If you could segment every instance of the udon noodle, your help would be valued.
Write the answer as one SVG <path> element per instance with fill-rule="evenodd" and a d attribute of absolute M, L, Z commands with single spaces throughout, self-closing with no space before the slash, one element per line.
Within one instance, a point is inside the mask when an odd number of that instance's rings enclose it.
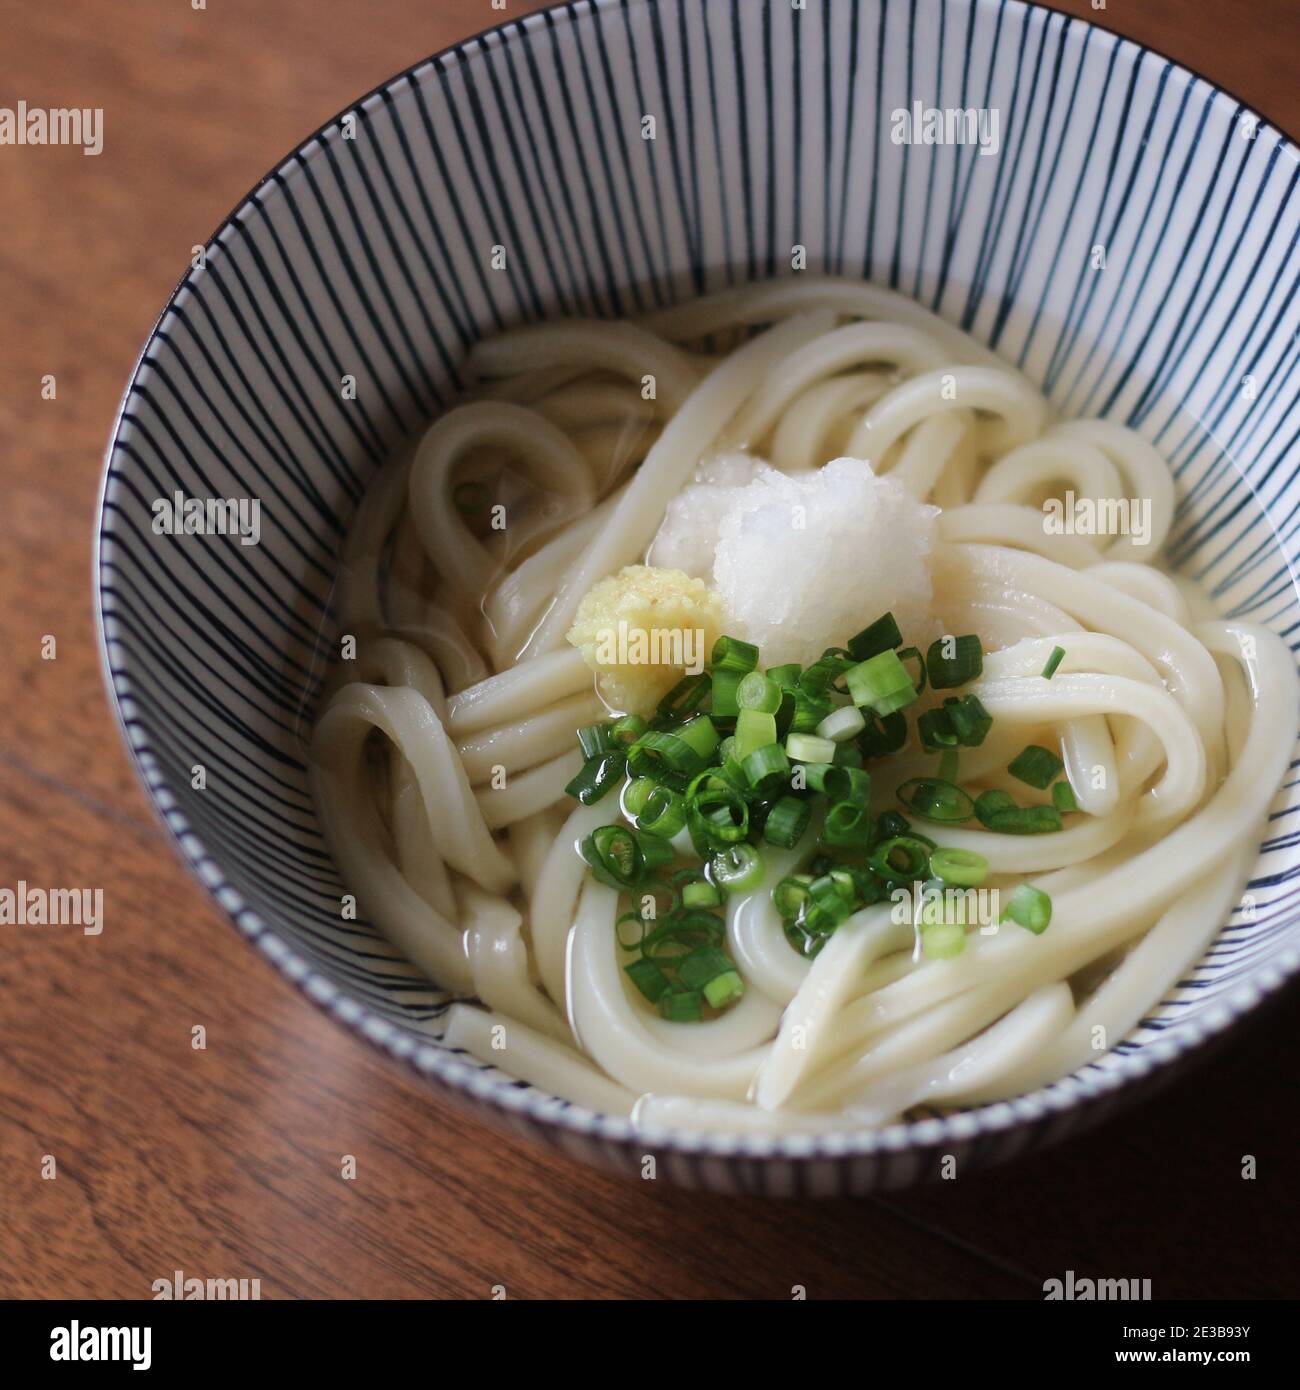
<path fill-rule="evenodd" d="M 471 351 L 472 390 L 382 471 L 364 498 L 346 544 L 337 595 L 340 632 L 352 641 L 326 681 L 310 745 L 313 785 L 326 837 L 357 906 L 418 969 L 457 998 L 445 1017 L 448 1042 L 542 1089 L 650 1128 L 795 1132 L 879 1125 L 926 1107 L 961 1107 L 1012 1096 L 1069 1074 L 1118 1044 L 1201 957 L 1236 901 L 1289 750 L 1298 687 L 1287 647 L 1265 627 L 1215 616 L 1204 596 L 1158 563 L 1175 509 L 1167 463 L 1132 431 L 1100 420 L 1061 422 L 1024 376 L 911 301 L 867 284 L 798 278 L 715 295 L 632 322 L 557 322 L 516 329 Z M 612 717 L 583 653 L 565 640 L 596 583 L 644 562 L 671 506 L 708 460 L 741 450 L 795 480 L 844 457 L 938 509 L 929 563 L 934 625 L 922 634 L 979 633 L 983 670 L 967 687 L 993 720 L 986 740 L 961 751 L 961 785 L 1036 799 L 1006 766 L 1030 742 L 1057 752 L 1077 808 L 1053 834 L 1003 834 L 972 821 L 915 828 L 988 864 L 983 887 L 1007 895 L 1025 883 L 1051 898 L 1050 928 L 1035 932 L 1005 921 L 967 927 L 959 955 L 935 960 L 919 949 L 917 917 L 884 900 L 857 909 L 810 954 L 795 946 L 771 889 L 818 857 L 817 818 L 792 848 L 765 847 L 762 882 L 724 898 L 725 951 L 745 986 L 739 1000 L 686 1022 L 663 1016 L 629 980 L 618 923 L 631 895 L 593 876 L 577 847 L 599 827 L 623 822 L 618 792 L 586 806 L 564 791 L 584 766 L 574 731 Z M 1144 499 L 1147 536 L 1086 534 L 1044 524 L 1062 498 L 1104 509 L 1118 499 Z M 875 815 L 936 762 L 911 736 L 900 752 L 869 764 Z"/>

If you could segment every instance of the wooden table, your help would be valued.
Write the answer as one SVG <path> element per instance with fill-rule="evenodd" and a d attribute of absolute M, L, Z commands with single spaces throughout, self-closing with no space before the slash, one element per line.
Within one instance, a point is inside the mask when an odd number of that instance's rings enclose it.
<path fill-rule="evenodd" d="M 64 927 L 0 926 L 0 1295 L 141 1297 L 174 1272 L 260 1279 L 263 1297 L 487 1297 L 498 1283 L 512 1296 L 788 1296 L 801 1283 L 811 1296 L 1039 1297 L 1046 1276 L 1150 1277 L 1157 1297 L 1296 1294 L 1291 1248 L 1298 1223 L 1295 993 L 1164 1097 L 1101 1131 L 1013 1166 L 878 1200 L 820 1205 L 728 1201 L 610 1177 L 506 1140 L 437 1101 L 414 1079 L 321 1014 L 248 948 L 180 867 L 129 769 L 101 691 L 90 591 L 90 550 L 102 451 L 120 393 L 144 336 L 191 253 L 262 172 L 345 102 L 421 56 L 503 18 L 486 0 L 211 0 L 198 12 L 182 0 L 3 2 L 2 102 L 105 108 L 105 152 L 92 160 L 75 148 L 0 148 L 0 886 L 101 885 L 107 926 L 98 937 Z M 1300 131 L 1300 11 L 1293 0 L 1111 0 L 1103 12 L 1075 0 L 1065 7 L 1150 43 L 1210 75 L 1288 129 Z M 339 1177 L 343 1154 L 356 1156 L 356 1180 Z M 1242 1180 L 1244 1154 L 1256 1155 L 1258 1178 Z M 42 377 L 53 374 L 57 397 L 43 400 Z M 206 1050 L 191 1047 L 194 1026 L 206 1028 Z M 533 6 L 508 0 L 507 18 Z"/>

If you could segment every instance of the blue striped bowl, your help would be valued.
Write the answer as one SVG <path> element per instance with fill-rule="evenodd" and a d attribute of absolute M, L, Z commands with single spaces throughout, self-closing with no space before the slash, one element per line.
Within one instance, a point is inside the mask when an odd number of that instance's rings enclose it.
<path fill-rule="evenodd" d="M 1300 616 L 1289 567 L 1300 533 L 1296 309 L 1300 199 L 1296 148 L 1230 97 L 1155 54 L 1053 11 L 996 0 L 825 0 L 810 6 L 730 0 L 589 0 L 516 21 L 405 71 L 335 118 L 266 177 L 222 225 L 168 303 L 138 362 L 113 432 L 104 482 L 97 564 L 104 658 L 123 731 L 150 794 L 197 876 L 262 952 L 340 1020 L 493 1118 L 577 1156 L 638 1172 L 646 1152 L 669 1179 L 728 1191 L 838 1193 L 901 1185 L 935 1174 L 940 1156 L 990 1163 L 1067 1133 L 1141 1092 L 1300 966 L 1294 784 L 1279 795 L 1247 904 L 1196 969 L 1129 1039 L 1078 1074 L 1015 1101 L 874 1132 L 784 1139 L 675 1136 L 655 1143 L 442 1047 L 440 997 L 366 925 L 339 922 L 340 882 L 319 834 L 304 778 L 302 732 L 322 657 L 318 643 L 340 539 L 367 480 L 394 445 L 453 397 L 466 348 L 507 324 L 551 314 L 624 315 L 753 278 L 792 273 L 795 246 L 805 248 L 808 268 L 871 278 L 911 293 L 1024 368 L 1066 413 L 1102 413 L 1136 426 L 1171 458 L 1182 497 L 1172 554 L 1229 608 L 1293 634 Z M 152 500 L 184 496 L 260 498 L 262 544 L 196 543 L 151 534 Z M 997 110 L 1001 151 L 893 142 L 894 112 L 922 107 Z M 357 400 L 341 399 L 342 375 L 357 377 Z"/>

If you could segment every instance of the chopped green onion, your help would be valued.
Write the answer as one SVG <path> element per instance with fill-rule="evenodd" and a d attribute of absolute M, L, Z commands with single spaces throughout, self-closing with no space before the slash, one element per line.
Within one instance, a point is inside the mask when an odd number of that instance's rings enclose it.
<path fill-rule="evenodd" d="M 819 658 L 802 673 L 799 682 L 800 687 L 813 694 L 822 694 L 835 685 L 854 662 L 853 657 L 845 649 L 827 648 Z"/>
<path fill-rule="evenodd" d="M 888 612 L 850 639 L 847 644 L 847 649 L 856 660 L 862 661 L 886 651 L 899 647 L 902 642 L 902 636 L 892 612 Z"/>
<path fill-rule="evenodd" d="M 709 827 L 711 848 L 745 839 L 748 829 L 748 804 L 742 791 L 710 769 L 696 777 L 689 786 L 686 796 L 688 824 L 696 817 L 703 819 Z"/>
<path fill-rule="evenodd" d="M 720 906 L 722 902 L 722 894 L 718 887 L 706 878 L 696 878 L 684 884 L 681 891 L 682 906 L 689 909 L 705 909 Z"/>
<path fill-rule="evenodd" d="M 712 676 L 711 699 L 711 713 L 716 718 L 735 718 L 739 712 L 738 695 L 739 686 L 745 678 L 745 674 L 728 670 L 715 670 Z"/>
<path fill-rule="evenodd" d="M 790 725 L 790 731 L 800 733 L 812 733 L 833 710 L 832 700 L 823 694 L 810 692 L 801 685 L 793 691 L 793 710 Z"/>
<path fill-rule="evenodd" d="M 705 767 L 706 757 L 679 733 L 649 729 L 629 748 L 627 758 L 629 771 L 636 777 L 649 777 L 662 781 L 666 773 L 675 773 L 690 777 Z"/>
<path fill-rule="evenodd" d="M 746 797 L 750 789 L 742 764 L 735 756 L 734 743 L 720 765 L 706 770 L 712 776 L 729 785 Z"/>
<path fill-rule="evenodd" d="M 871 784 L 870 774 L 860 769 L 824 764 L 810 764 L 806 766 L 807 782 L 814 790 L 823 792 L 833 801 L 847 801 L 864 805 L 870 800 Z"/>
<path fill-rule="evenodd" d="M 960 924 L 942 921 L 924 927 L 921 932 L 921 949 L 928 959 L 945 960 L 952 959 L 962 954 L 966 945 L 966 932 Z"/>
<path fill-rule="evenodd" d="M 870 905 L 880 901 L 890 893 L 890 887 L 867 868 L 859 866 L 848 866 L 848 871 L 856 888 L 857 896 L 863 906 Z"/>
<path fill-rule="evenodd" d="M 719 945 L 725 938 L 725 922 L 711 911 L 681 909 L 671 913 L 640 941 L 643 954 L 664 961 L 669 967 L 682 951 L 704 945 Z"/>
<path fill-rule="evenodd" d="M 835 710 L 818 724 L 815 732 L 820 738 L 830 740 L 837 743 L 853 738 L 865 728 L 866 722 L 860 710 L 855 705 L 847 705 Z"/>
<path fill-rule="evenodd" d="M 870 800 L 872 780 L 869 773 L 859 768 L 835 766 L 823 777 L 823 790 L 835 801 L 848 801 L 865 806 Z"/>
<path fill-rule="evenodd" d="M 797 923 L 813 935 L 827 935 L 845 921 L 851 913 L 852 907 L 840 885 L 830 874 L 824 874 L 814 879 L 808 886 L 808 897 L 801 907 Z"/>
<path fill-rule="evenodd" d="M 801 733 L 791 733 L 787 738 L 785 747 L 790 759 L 801 762 L 825 764 L 830 762 L 835 753 L 835 744 L 829 739 Z"/>
<path fill-rule="evenodd" d="M 689 785 L 686 794 L 687 825 L 696 851 L 703 859 L 716 850 L 746 839 L 749 828 L 749 811 L 747 802 L 739 788 L 731 783 L 714 768 L 697 775 Z"/>
<path fill-rule="evenodd" d="M 883 716 L 891 714 L 911 703 L 917 698 L 917 691 L 898 655 L 891 650 L 879 654 L 850 668 L 846 673 L 848 692 L 853 703 L 858 706 L 868 706 L 877 714 Z"/>
<path fill-rule="evenodd" d="M 767 713 L 774 714 L 780 709 L 782 701 L 782 688 L 768 677 L 755 670 L 748 673 L 741 680 L 737 693 L 737 702 L 741 710 L 752 709 Z"/>
<path fill-rule="evenodd" d="M 859 739 L 860 748 L 867 756 L 874 757 L 883 756 L 900 750 L 907 741 L 907 719 L 902 713 L 895 712 L 878 719 L 874 714 L 868 721 L 866 729 Z"/>
<path fill-rule="evenodd" d="M 865 849 L 870 841 L 873 829 L 873 822 L 869 809 L 864 805 L 845 801 L 834 804 L 828 812 L 822 830 L 821 839 L 824 844 L 837 848 L 854 849 Z"/>
<path fill-rule="evenodd" d="M 676 731 L 677 736 L 688 745 L 704 760 L 709 760 L 716 751 L 720 741 L 717 731 L 708 715 L 701 714 L 682 725 Z"/>
<path fill-rule="evenodd" d="M 787 795 L 778 800 L 769 813 L 763 827 L 763 837 L 766 842 L 779 848 L 790 849 L 803 837 L 811 818 L 812 806 L 810 801 L 791 795 Z"/>
<path fill-rule="evenodd" d="M 624 716 L 613 724 L 611 732 L 612 737 L 616 743 L 626 746 L 635 742 L 648 728 L 647 722 L 642 716 L 632 714 Z"/>
<path fill-rule="evenodd" d="M 687 676 L 669 691 L 660 701 L 656 710 L 658 717 L 679 722 L 691 715 L 695 714 L 710 692 L 711 682 L 709 675 L 701 673 L 693 676 Z"/>
<path fill-rule="evenodd" d="M 623 968 L 642 995 L 652 1003 L 657 1002 L 670 987 L 671 982 L 667 974 L 655 961 L 641 957 Z"/>
<path fill-rule="evenodd" d="M 675 958 L 678 977 L 686 994 L 702 992 L 705 999 L 715 1008 L 739 998 L 744 992 L 743 984 L 733 963 L 723 952 L 712 946 L 704 946 Z M 683 1021 L 690 1021 L 699 1016 L 692 1004 L 685 1004 Z M 661 989 L 657 997 L 663 997 Z"/>
<path fill-rule="evenodd" d="M 1063 762 L 1056 754 L 1038 745 L 1028 745 L 1008 766 L 1008 772 L 1017 779 L 1039 790 L 1045 790 L 1063 770 Z"/>
<path fill-rule="evenodd" d="M 802 787 L 815 791 L 825 791 L 825 779 L 832 772 L 834 765 L 830 763 L 809 763 L 801 765 L 799 770 L 802 774 Z"/>
<path fill-rule="evenodd" d="M 992 725 L 992 717 L 974 694 L 968 693 L 959 699 L 952 697 L 946 697 L 943 708 L 961 746 L 974 747 L 981 745 Z"/>
<path fill-rule="evenodd" d="M 1053 677 L 1066 654 L 1064 648 L 1055 645 L 1042 672 L 1042 677 L 1049 680 Z"/>
<path fill-rule="evenodd" d="M 639 818 L 650 798 L 651 794 L 660 784 L 652 778 L 638 778 L 627 783 L 622 794 L 621 802 L 624 813 L 634 824 Z"/>
<path fill-rule="evenodd" d="M 711 980 L 722 974 L 734 971 L 734 965 L 724 952 L 715 947 L 704 947 L 683 956 L 677 962 L 678 975 L 683 985 L 690 989 L 701 989 Z"/>
<path fill-rule="evenodd" d="M 926 661 L 917 647 L 911 646 L 897 650 L 897 654 L 900 661 L 905 663 L 910 659 L 917 661 L 918 675 L 914 683 L 918 695 L 925 692 L 927 681 L 927 670 Z"/>
<path fill-rule="evenodd" d="M 600 883 L 650 894 L 654 904 L 617 919 L 617 945 L 640 956 L 625 968 L 639 992 L 668 1019 L 693 1022 L 744 997 L 745 981 L 723 949 L 726 938 L 725 895 L 756 891 L 767 875 L 763 847 L 792 851 L 809 834 L 815 802 L 803 789 L 826 796 L 818 849 L 807 872 L 786 875 L 771 892 L 790 944 L 810 958 L 857 909 L 883 901 L 898 884 L 976 886 L 990 873 L 984 856 L 938 845 L 898 812 L 870 813 L 872 782 L 865 760 L 898 752 L 908 744 L 909 722 L 903 711 L 931 685 L 944 689 L 973 679 L 982 672 L 982 643 L 971 635 L 906 649 L 893 614 L 886 614 L 843 647 L 829 647 L 807 668 L 793 662 L 761 670 L 759 647 L 728 635 L 715 642 L 708 671 L 683 678 L 660 699 L 653 720 L 631 715 L 576 730 L 585 765 L 567 790 L 589 805 L 625 779 L 620 802 L 625 823 L 598 826 L 578 844 L 580 853 Z M 1021 807 L 1005 792 L 967 793 L 958 783 L 958 749 L 983 743 L 993 719 L 969 692 L 918 714 L 919 743 L 939 756 L 937 775 L 910 778 L 898 788 L 899 799 L 915 817 L 952 824 L 976 817 L 989 828 L 1019 835 L 1060 828 L 1061 809 L 1078 809 L 1068 782 L 1053 784 L 1061 765 L 1046 749 L 1028 748 L 1011 770 L 1047 779 L 1052 805 Z M 964 932 L 932 913 L 921 919 L 925 954 L 943 960 L 965 948 Z M 679 868 L 676 846 L 684 827 L 704 867 Z M 635 940 L 624 939 L 626 923 L 635 922 Z M 804 769 L 792 780 L 791 759 Z"/>
<path fill-rule="evenodd" d="M 637 837 L 637 843 L 642 855 L 643 867 L 643 878 L 671 863 L 677 854 L 669 840 L 661 835 L 642 830 Z"/>
<path fill-rule="evenodd" d="M 893 810 L 887 810 L 880 815 L 878 822 L 878 829 L 882 839 L 910 835 L 912 828 L 910 822 L 900 813 Z"/>
<path fill-rule="evenodd" d="M 633 886 L 639 882 L 644 872 L 644 857 L 640 844 L 633 832 L 621 826 L 606 825 L 597 828 L 582 841 L 579 847 L 581 855 L 591 868 L 596 879 L 610 887 L 623 888 Z"/>
<path fill-rule="evenodd" d="M 752 892 L 761 885 L 765 869 L 762 853 L 758 848 L 746 842 L 731 845 L 714 853 L 709 864 L 709 874 L 712 881 L 729 893 L 735 894 Z"/>
<path fill-rule="evenodd" d="M 743 996 L 744 992 L 744 984 L 740 974 L 733 968 L 716 976 L 703 987 L 704 996 L 709 1005 L 715 1008 L 721 1008 Z"/>
<path fill-rule="evenodd" d="M 764 713 L 757 709 L 742 709 L 736 721 L 736 741 L 731 748 L 731 756 L 742 764 L 749 754 L 776 742 L 776 715 Z"/>
<path fill-rule="evenodd" d="M 612 751 L 589 757 L 576 775 L 565 787 L 565 793 L 586 805 L 596 804 L 624 777 L 627 765 L 626 755 L 620 751 Z"/>
<path fill-rule="evenodd" d="M 798 683 L 802 669 L 798 663 L 790 663 L 780 666 L 769 668 L 766 673 L 769 679 L 776 683 L 783 690 L 793 690 Z"/>
<path fill-rule="evenodd" d="M 835 766 L 853 769 L 862 769 L 865 761 L 861 748 L 854 743 L 838 743 L 833 761 Z"/>
<path fill-rule="evenodd" d="M 784 784 L 789 783 L 790 765 L 785 749 L 778 744 L 767 744 L 748 755 L 741 765 L 747 785 L 756 790 L 772 781 L 778 780 Z"/>
<path fill-rule="evenodd" d="M 976 797 L 975 806 L 977 818 L 988 827 L 990 818 L 1009 810 L 1017 809 L 1017 805 L 1011 794 L 999 789 L 983 791 Z"/>
<path fill-rule="evenodd" d="M 629 784 L 623 795 L 623 810 L 638 830 L 669 840 L 682 829 L 687 821 L 684 796 L 667 786 L 644 778 Z"/>
<path fill-rule="evenodd" d="M 786 876 L 774 888 L 772 896 L 774 906 L 783 920 L 794 921 L 809 896 L 808 889 L 813 880 L 810 875 L 803 874 Z"/>
<path fill-rule="evenodd" d="M 730 736 L 721 743 L 717 754 L 722 775 L 736 786 L 742 789 L 748 786 L 748 779 L 741 764 L 735 757 L 735 736 Z"/>
<path fill-rule="evenodd" d="M 743 764 L 748 755 L 760 748 L 777 742 L 776 721 L 773 714 L 752 709 L 741 709 L 737 719 L 733 757 Z"/>
<path fill-rule="evenodd" d="M 903 883 L 923 881 L 929 877 L 929 849 L 917 837 L 898 835 L 877 844 L 871 852 L 867 861 L 868 867 L 878 876 L 890 883 Z"/>
<path fill-rule="evenodd" d="M 897 794 L 900 801 L 914 814 L 928 820 L 944 823 L 956 823 L 968 820 L 975 814 L 975 806 L 971 797 L 960 787 L 938 778 L 921 777 L 907 780 L 898 787 Z"/>
<path fill-rule="evenodd" d="M 1052 903 L 1048 894 L 1028 884 L 1021 884 L 1013 891 L 1008 905 L 1000 917 L 1002 921 L 1011 920 L 1037 935 L 1045 931 L 1050 923 L 1052 912 Z"/>
<path fill-rule="evenodd" d="M 670 969 L 683 951 L 706 945 L 720 945 L 725 939 L 725 923 L 721 917 L 710 911 L 684 909 L 672 913 L 642 939 L 640 945 L 644 955 L 661 961 Z"/>
<path fill-rule="evenodd" d="M 1072 787 L 1068 781 L 1062 780 L 1053 784 L 1051 789 L 1053 805 L 1058 812 L 1072 812 L 1078 810 L 1078 802 Z"/>
<path fill-rule="evenodd" d="M 701 991 L 673 990 L 663 994 L 659 1000 L 660 1011 L 663 1017 L 673 1022 L 691 1022 L 698 1021 L 702 1018 L 703 995 Z"/>
<path fill-rule="evenodd" d="M 945 883 L 960 886 L 976 886 L 983 882 L 988 872 L 989 865 L 986 857 L 974 851 L 950 847 L 939 847 L 930 854 L 930 868 L 933 875 Z"/>
<path fill-rule="evenodd" d="M 782 923 L 786 939 L 793 948 L 806 958 L 815 958 L 826 943 L 827 936 L 813 936 L 800 922 L 787 920 Z"/>
<path fill-rule="evenodd" d="M 781 692 L 782 698 L 780 707 L 776 715 L 778 739 L 783 739 L 793 726 L 797 707 L 797 687 L 793 689 L 782 688 Z"/>
<path fill-rule="evenodd" d="M 827 869 L 827 873 L 845 902 L 851 906 L 855 905 L 857 898 L 857 885 L 853 875 L 846 866 L 836 864 Z"/>
<path fill-rule="evenodd" d="M 584 759 L 590 759 L 613 750 L 615 746 L 611 724 L 606 723 L 599 723 L 577 729 L 577 737 Z"/>
<path fill-rule="evenodd" d="M 919 715 L 917 721 L 917 731 L 924 750 L 928 752 L 944 752 L 955 749 L 958 745 L 958 737 L 946 710 L 937 707 L 928 710 Z"/>
<path fill-rule="evenodd" d="M 927 664 L 931 685 L 936 689 L 958 687 L 978 678 L 983 669 L 981 640 L 977 635 L 968 634 L 954 637 L 948 635 L 937 640 L 930 645 L 927 655 Z M 945 654 L 949 648 L 953 655 Z"/>
<path fill-rule="evenodd" d="M 933 709 L 918 717 L 918 732 L 927 751 L 940 751 L 957 746 L 974 747 L 982 743 L 992 725 L 992 719 L 973 693 L 959 698 L 947 697 L 942 708 Z"/>
<path fill-rule="evenodd" d="M 975 815 L 986 828 L 1002 833 L 1019 834 L 1045 833 L 1062 829 L 1060 813 L 1055 807 L 1042 805 L 1026 808 L 1018 807 L 1010 795 L 1000 790 L 982 792 L 975 800 Z"/>
<path fill-rule="evenodd" d="M 755 669 L 758 663 L 759 651 L 757 646 L 729 636 L 723 636 L 718 639 L 713 648 L 710 665 L 714 671 L 720 670 L 735 671 L 743 674 Z"/>

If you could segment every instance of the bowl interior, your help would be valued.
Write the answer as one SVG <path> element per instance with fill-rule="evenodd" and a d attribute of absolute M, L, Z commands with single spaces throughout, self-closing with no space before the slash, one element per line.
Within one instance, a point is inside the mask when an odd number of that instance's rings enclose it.
<path fill-rule="evenodd" d="M 249 934 L 315 995 L 389 1047 L 515 1113 L 618 1139 L 624 1131 L 438 1049 L 440 998 L 366 923 L 340 921 L 341 884 L 318 830 L 305 780 L 303 735 L 331 638 L 329 599 L 339 543 L 367 480 L 391 449 L 454 396 L 466 348 L 510 323 L 558 314 L 622 316 L 754 278 L 824 271 L 873 279 L 911 294 L 1021 366 L 1066 414 L 1101 414 L 1134 426 L 1171 459 L 1181 499 L 1170 555 L 1230 609 L 1290 635 L 1300 618 L 1290 564 L 1297 547 L 1297 344 L 1290 309 L 1300 271 L 1296 149 L 1224 94 L 1158 56 L 1061 14 L 1013 3 L 755 5 L 600 0 L 514 22 L 404 73 L 342 114 L 278 167 L 223 224 L 164 312 L 132 380 L 109 453 L 98 574 L 107 662 L 126 734 L 151 792 L 201 878 Z M 950 1141 L 1071 1103 L 1163 1061 L 1236 1014 L 1298 965 L 1294 786 L 1280 792 L 1247 897 L 1203 962 L 1113 1054 L 1033 1099 L 894 1135 L 846 1137 L 839 1151 Z M 259 545 L 155 535 L 152 503 L 177 494 L 260 501 Z M 983 110 L 988 145 L 897 143 L 898 113 L 923 108 Z M 750 1151 L 812 1152 L 810 1141 L 746 1141 Z"/>

